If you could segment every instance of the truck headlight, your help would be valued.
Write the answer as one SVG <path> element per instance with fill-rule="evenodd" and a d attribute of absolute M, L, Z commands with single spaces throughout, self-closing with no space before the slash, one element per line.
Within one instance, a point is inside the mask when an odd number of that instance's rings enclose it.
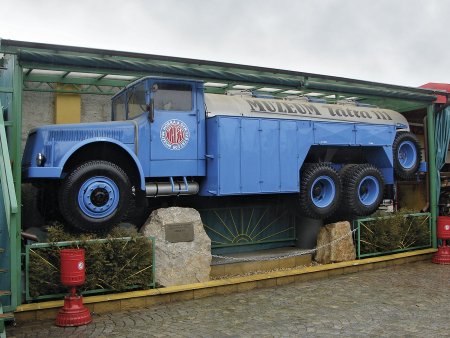
<path fill-rule="evenodd" d="M 36 162 L 37 166 L 41 167 L 45 165 L 46 159 L 46 158 L 42 153 L 38 153 L 36 157 Z"/>

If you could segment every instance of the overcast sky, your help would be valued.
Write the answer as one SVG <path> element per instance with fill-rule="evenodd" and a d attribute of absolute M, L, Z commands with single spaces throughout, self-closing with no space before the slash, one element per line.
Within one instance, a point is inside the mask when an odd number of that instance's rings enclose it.
<path fill-rule="evenodd" d="M 352 78 L 400 85 L 417 86 L 429 82 L 439 82 L 450 83 L 450 46 L 449 31 L 450 1 L 444 0 L 225 0 L 65 0 L 4 0 L 1 5 L 0 38 L 8 39 L 68 45 L 202 59 L 276 68 Z"/>

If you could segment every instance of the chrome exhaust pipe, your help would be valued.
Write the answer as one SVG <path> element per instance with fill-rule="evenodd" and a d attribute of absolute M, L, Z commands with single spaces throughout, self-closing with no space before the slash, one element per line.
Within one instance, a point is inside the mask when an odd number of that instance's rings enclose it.
<path fill-rule="evenodd" d="M 145 189 L 147 197 L 166 196 L 177 195 L 190 195 L 197 194 L 199 190 L 199 185 L 197 182 L 193 182 L 173 181 L 173 184 L 168 182 L 155 182 L 147 183 Z"/>

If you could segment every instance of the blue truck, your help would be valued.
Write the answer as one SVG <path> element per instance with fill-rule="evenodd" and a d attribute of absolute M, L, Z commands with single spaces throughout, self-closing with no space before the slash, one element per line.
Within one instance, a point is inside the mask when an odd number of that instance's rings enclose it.
<path fill-rule="evenodd" d="M 263 97 L 248 92 L 230 93 L 226 95 L 204 93 L 204 82 L 196 80 L 144 77 L 127 86 L 112 98 L 112 121 L 106 122 L 43 126 L 30 131 L 24 151 L 22 165 L 23 181 L 31 182 L 45 191 L 41 204 L 56 204 L 60 215 L 67 224 L 85 231 L 103 232 L 116 225 L 130 212 L 136 212 L 149 197 L 196 195 L 219 199 L 224 196 L 272 194 L 285 194 L 298 203 L 297 209 L 308 218 L 328 219 L 340 208 L 354 215 L 369 215 L 378 208 L 383 198 L 385 186 L 394 184 L 396 179 L 407 180 L 415 177 L 419 169 L 421 157 L 419 145 L 404 116 L 395 111 L 349 102 L 329 104 L 297 96 Z"/>

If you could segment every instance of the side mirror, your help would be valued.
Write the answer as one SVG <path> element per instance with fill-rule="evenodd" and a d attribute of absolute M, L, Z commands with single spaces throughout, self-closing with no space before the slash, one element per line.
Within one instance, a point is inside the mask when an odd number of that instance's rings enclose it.
<path fill-rule="evenodd" d="M 151 123 L 155 122 L 154 121 L 154 99 L 152 98 L 151 97 L 150 102 L 146 107 L 146 109 L 149 113 L 148 117 Z"/>
<path fill-rule="evenodd" d="M 146 107 L 146 111 L 150 112 L 149 113 L 148 117 L 151 123 L 155 122 L 154 121 L 154 100 L 153 93 L 151 96 L 149 92 L 147 92 L 148 96 L 150 99 L 150 100 L 146 102 L 149 102 Z M 151 92 L 154 93 L 157 91 L 158 91 L 158 86 L 157 84 L 153 84 L 151 88 Z"/>

